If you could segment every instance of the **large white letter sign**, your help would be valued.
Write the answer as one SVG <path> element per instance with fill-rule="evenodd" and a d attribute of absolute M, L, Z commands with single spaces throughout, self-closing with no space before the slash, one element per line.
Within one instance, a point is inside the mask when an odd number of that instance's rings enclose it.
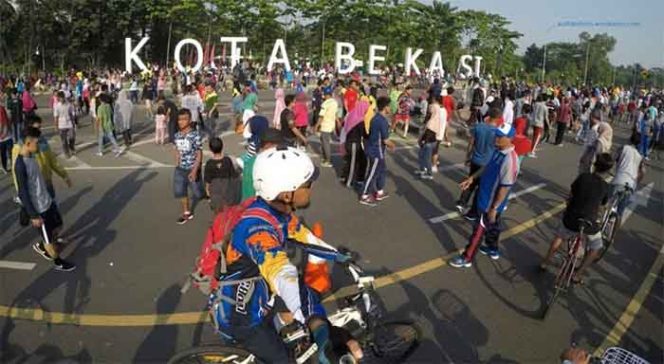
<path fill-rule="evenodd" d="M 420 75 L 420 71 L 418 67 L 415 62 L 418 57 L 422 54 L 423 50 L 424 49 L 417 49 L 417 51 L 413 54 L 412 52 L 412 48 L 408 47 L 406 51 L 405 64 L 405 66 L 404 71 L 406 75 L 410 75 L 411 66 L 415 71 L 416 75 Z"/>
<path fill-rule="evenodd" d="M 473 71 L 469 65 L 468 66 L 468 61 L 470 61 L 473 57 L 470 55 L 463 55 L 460 57 L 459 64 L 459 68 L 461 68 L 464 70 L 459 70 L 459 73 L 465 77 L 466 78 L 471 77 L 473 73 Z"/>
<path fill-rule="evenodd" d="M 286 72 L 291 70 L 291 69 L 284 43 L 283 39 L 276 39 L 267 67 L 268 72 L 272 70 L 275 63 L 280 63 L 285 65 Z M 282 58 L 277 58 L 277 54 L 281 50 Z"/>
<path fill-rule="evenodd" d="M 483 57 L 479 56 L 474 56 L 475 62 L 475 68 L 474 72 L 475 76 L 479 77 L 480 73 L 480 64 Z"/>
<path fill-rule="evenodd" d="M 430 62 L 429 71 L 433 74 L 439 73 L 438 74 L 439 77 L 444 77 L 444 71 L 443 67 L 442 56 L 440 51 L 435 51 Z"/>
<path fill-rule="evenodd" d="M 240 48 L 236 45 L 239 43 L 243 43 L 248 41 L 248 37 L 221 37 L 220 42 L 231 42 L 231 52 L 230 56 L 231 60 L 231 67 L 235 66 L 240 61 L 241 57 Z"/>
<path fill-rule="evenodd" d="M 132 73 L 132 61 L 134 61 L 137 65 L 141 71 L 145 71 L 147 68 L 138 55 L 139 52 L 142 48 L 148 41 L 149 37 L 143 37 L 134 49 L 132 49 L 132 42 L 131 38 L 126 37 L 125 40 L 125 65 L 127 73 Z"/>
<path fill-rule="evenodd" d="M 379 56 L 375 55 L 376 51 L 383 51 L 387 50 L 387 47 L 382 45 L 370 45 L 369 50 L 369 56 L 368 73 L 371 75 L 375 75 L 380 73 L 379 70 L 375 70 L 375 62 L 378 61 L 383 61 L 386 59 L 382 56 Z"/>
<path fill-rule="evenodd" d="M 186 71 L 185 67 L 182 65 L 180 56 L 181 50 L 184 45 L 189 44 L 193 45 L 196 49 L 197 56 L 197 60 L 195 66 L 190 70 L 193 72 L 197 72 L 201 67 L 203 63 L 203 49 L 201 43 L 194 39 L 189 38 L 181 40 L 177 45 L 176 44 L 174 58 L 178 69 L 182 72 Z"/>
<path fill-rule="evenodd" d="M 353 44 L 345 42 L 337 42 L 336 47 L 335 66 L 339 74 L 346 74 L 352 72 L 355 68 L 356 64 L 355 60 L 353 56 L 355 52 L 355 48 Z M 348 60 L 348 66 L 342 69 L 342 60 Z M 348 49 L 348 54 L 342 54 L 344 48 Z"/>

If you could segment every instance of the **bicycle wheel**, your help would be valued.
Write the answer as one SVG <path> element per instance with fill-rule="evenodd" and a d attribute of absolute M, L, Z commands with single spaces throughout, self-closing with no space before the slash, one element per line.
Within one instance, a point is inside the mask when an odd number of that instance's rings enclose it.
<path fill-rule="evenodd" d="M 372 344 L 373 354 L 383 362 L 388 363 L 400 363 L 405 358 L 412 353 L 419 343 L 421 335 L 420 331 L 414 324 L 405 322 L 392 322 L 377 325 L 372 332 Z"/>
<path fill-rule="evenodd" d="M 544 320 L 546 319 L 552 307 L 555 303 L 558 297 L 562 291 L 566 289 L 566 284 L 570 279 L 573 272 L 573 259 L 565 258 L 558 272 L 554 281 L 554 292 L 552 296 L 548 299 L 544 307 L 541 318 Z"/>
<path fill-rule="evenodd" d="M 609 249 L 614 241 L 618 226 L 617 221 L 618 223 L 618 217 L 616 214 L 612 213 L 608 218 L 606 223 L 602 232 L 602 237 L 604 241 L 604 246 L 597 260 L 598 261 L 602 259 L 605 254 Z"/>
<path fill-rule="evenodd" d="M 168 361 L 168 364 L 215 364 L 219 363 L 230 364 L 247 364 L 255 362 L 253 355 L 247 351 L 242 349 L 217 345 L 194 347 L 178 353 Z"/>

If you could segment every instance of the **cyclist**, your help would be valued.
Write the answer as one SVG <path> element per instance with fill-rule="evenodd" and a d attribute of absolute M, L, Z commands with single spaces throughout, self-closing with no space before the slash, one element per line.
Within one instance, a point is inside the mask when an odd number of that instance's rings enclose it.
<path fill-rule="evenodd" d="M 622 199 L 618 204 L 618 214 L 617 227 L 619 227 L 622 219 L 623 212 L 630 202 L 632 193 L 633 193 L 638 183 L 643 177 L 645 170 L 644 158 L 639 152 L 638 148 L 642 140 L 637 133 L 633 133 L 630 139 L 630 144 L 624 145 L 618 154 L 616 161 L 616 169 L 615 176 L 611 182 L 610 197 L 617 198 L 620 193 L 624 191 L 625 195 L 623 195 Z M 627 185 L 627 190 L 624 189 Z"/>
<path fill-rule="evenodd" d="M 312 184 L 319 174 L 308 155 L 292 147 L 279 146 L 267 149 L 258 154 L 254 165 L 253 176 L 257 199 L 246 209 L 253 214 L 245 213 L 233 230 L 226 256 L 228 264 L 226 278 L 240 283 L 221 287 L 223 298 L 215 317 L 225 334 L 241 344 L 261 361 L 271 363 L 284 363 L 288 361 L 287 351 L 275 327 L 273 311 L 272 296 L 277 295 L 289 313 L 276 315 L 280 324 L 288 324 L 291 318 L 301 324 L 306 324 L 319 348 L 319 362 L 328 363 L 325 354 L 326 349 L 331 346 L 329 342 L 331 328 L 326 320 L 325 311 L 316 292 L 305 285 L 299 277 L 296 267 L 290 262 L 285 250 L 287 240 L 313 245 L 325 245 L 293 215 L 295 210 L 309 206 Z M 326 255 L 318 251 L 321 258 L 342 260 L 346 257 L 332 251 Z M 357 342 L 348 342 L 349 348 L 354 348 L 354 356 L 362 356 Z M 230 302 L 224 298 L 231 298 L 234 302 Z"/>
<path fill-rule="evenodd" d="M 603 153 L 598 155 L 594 164 L 594 173 L 581 173 L 571 185 L 570 195 L 562 220 L 555 237 L 551 244 L 546 256 L 540 265 L 540 270 L 545 271 L 550 262 L 552 257 L 566 239 L 572 237 L 580 231 L 580 218 L 592 224 L 584 229 L 584 234 L 587 238 L 588 252 L 584 256 L 582 263 L 576 272 L 573 279 L 574 283 L 582 284 L 582 274 L 589 264 L 593 262 L 598 258 L 602 245 L 602 238 L 599 224 L 597 223 L 599 208 L 608 202 L 609 192 L 609 187 L 604 179 L 606 174 L 613 166 L 613 160 L 609 153 Z"/>

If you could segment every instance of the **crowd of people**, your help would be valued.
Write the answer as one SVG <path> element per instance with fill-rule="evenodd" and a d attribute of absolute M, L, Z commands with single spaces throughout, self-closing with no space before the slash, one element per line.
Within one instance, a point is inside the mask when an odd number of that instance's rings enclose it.
<path fill-rule="evenodd" d="M 436 78 L 417 97 L 407 78 L 384 87 L 383 81 L 364 78 L 356 73 L 344 79 L 308 70 L 296 75 L 268 73 L 268 83 L 274 90 L 275 110 L 262 108 L 258 99 L 259 78 L 240 67 L 226 80 L 223 73 L 175 74 L 155 67 L 137 76 L 111 72 L 98 76 L 77 71 L 56 82 L 49 106 L 67 159 L 76 154 L 76 129 L 82 115 L 90 114 L 96 133 L 99 156 L 103 156 L 106 140 L 117 157 L 132 145 L 132 126 L 139 97 L 145 101 L 145 118 L 155 123 L 155 144 L 174 144 L 176 166 L 173 173 L 173 195 L 182 205 L 178 225 L 193 220 L 196 203 L 207 198 L 215 215 L 250 198 L 253 215 L 239 222 L 225 253 L 230 274 L 242 283 L 226 286 L 224 294 L 235 297 L 244 283 L 252 285 L 252 296 L 243 299 L 253 302 L 248 313 L 221 307 L 229 326 L 226 332 L 267 362 L 287 361 L 287 354 L 264 310 L 271 294 L 278 294 L 284 305 L 282 321 L 308 323 L 319 348 L 329 347 L 331 328 L 325 323 L 323 309 L 317 294 L 310 286 L 293 284 L 301 280 L 284 250 L 288 238 L 315 245 L 321 242 L 294 216 L 294 210 L 306 207 L 318 170 L 307 153 L 312 135 L 320 140 L 320 167 L 327 168 L 337 163 L 331 144 L 336 140 L 343 146 L 340 183 L 357 192 L 359 204 L 374 207 L 391 195 L 386 190 L 387 152 L 395 149 L 395 138 L 414 139 L 419 147 L 416 177 L 430 181 L 438 174 L 440 146 L 451 147 L 455 135 L 468 140 L 466 150 L 467 177 L 461 183 L 456 208 L 474 225 L 465 250 L 448 263 L 455 268 L 470 268 L 477 251 L 493 259 L 500 259 L 499 239 L 510 195 L 526 158 L 536 160 L 545 142 L 560 147 L 573 141 L 583 146 L 565 213 L 541 267 L 544 271 L 563 240 L 580 231 L 579 218 L 592 222 L 586 230 L 590 250 L 573 280 L 582 284 L 584 271 L 597 257 L 602 244 L 598 221 L 600 207 L 627 185 L 633 193 L 645 171 L 645 162 L 664 145 L 664 97 L 660 91 L 632 91 L 619 88 L 580 88 L 516 83 L 506 78 L 494 85 L 475 77 L 464 86 Z M 4 79 L 6 97 L 0 105 L 0 154 L 4 171 L 13 173 L 22 217 L 39 231 L 41 238 L 32 248 L 62 271 L 72 271 L 76 265 L 59 257 L 57 246 L 62 225 L 52 181 L 53 171 L 71 185 L 71 181 L 40 132 L 41 122 L 29 83 Z M 232 112 L 233 128 L 245 139 L 246 151 L 238 158 L 227 157 L 219 131 L 220 109 L 227 106 Z M 614 149 L 613 129 L 617 124 L 631 131 L 630 143 Z M 219 105 L 219 93 L 231 91 L 231 105 Z M 363 356 L 350 339 L 345 341 L 357 359 Z M 205 162 L 203 152 L 205 142 L 213 156 Z M 468 117 L 462 118 L 461 111 L 468 107 Z M 606 174 L 615 167 L 612 180 Z"/>

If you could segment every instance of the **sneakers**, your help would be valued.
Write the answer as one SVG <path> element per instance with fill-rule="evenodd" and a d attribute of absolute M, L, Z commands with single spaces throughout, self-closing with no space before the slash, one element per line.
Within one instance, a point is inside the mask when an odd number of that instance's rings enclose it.
<path fill-rule="evenodd" d="M 414 171 L 414 174 L 418 176 L 420 176 L 424 174 L 425 172 L 424 170 L 418 169 Z"/>
<path fill-rule="evenodd" d="M 373 207 L 377 205 L 376 203 L 376 199 L 373 197 L 369 195 L 365 195 L 360 198 L 359 203 L 363 205 Z"/>
<path fill-rule="evenodd" d="M 329 168 L 333 167 L 333 166 L 330 162 L 326 161 L 322 162 L 321 162 L 320 166 L 322 167 Z"/>
<path fill-rule="evenodd" d="M 439 169 L 437 165 L 433 165 L 435 166 L 432 166 L 432 173 L 438 173 L 439 171 Z"/>
<path fill-rule="evenodd" d="M 72 271 L 76 269 L 76 265 L 59 258 L 57 258 L 55 262 L 55 269 L 58 271 L 68 272 Z"/>
<path fill-rule="evenodd" d="M 99 152 L 95 153 L 96 156 L 102 157 L 103 155 L 103 153 Z"/>
<path fill-rule="evenodd" d="M 32 245 L 33 250 L 43 257 L 45 259 L 49 261 L 52 261 L 53 259 L 47 252 L 41 243 L 36 243 Z"/>
<path fill-rule="evenodd" d="M 458 268 L 469 268 L 472 266 L 472 262 L 466 260 L 466 258 L 462 255 L 458 255 L 449 261 L 448 264 L 453 267 Z"/>
<path fill-rule="evenodd" d="M 565 145 L 562 143 L 558 144 L 557 143 L 557 147 L 562 147 Z"/>
<path fill-rule="evenodd" d="M 500 254 L 499 250 L 485 245 L 483 245 L 479 247 L 480 254 L 481 253 L 489 257 L 493 260 L 497 260 L 500 258 Z"/>
<path fill-rule="evenodd" d="M 373 195 L 375 196 L 373 196 L 376 201 L 382 201 L 390 197 L 390 195 L 384 192 L 378 192 Z"/>
<path fill-rule="evenodd" d="M 423 173 L 421 176 L 422 179 L 425 180 L 433 180 L 434 178 L 433 174 L 429 173 Z"/>
<path fill-rule="evenodd" d="M 182 225 L 191 220 L 195 217 L 194 216 L 192 213 L 185 213 L 176 220 L 177 224 Z"/>
<path fill-rule="evenodd" d="M 537 158 L 537 157 L 536 153 L 530 152 L 532 153 L 528 153 L 528 157 L 531 158 Z"/>

